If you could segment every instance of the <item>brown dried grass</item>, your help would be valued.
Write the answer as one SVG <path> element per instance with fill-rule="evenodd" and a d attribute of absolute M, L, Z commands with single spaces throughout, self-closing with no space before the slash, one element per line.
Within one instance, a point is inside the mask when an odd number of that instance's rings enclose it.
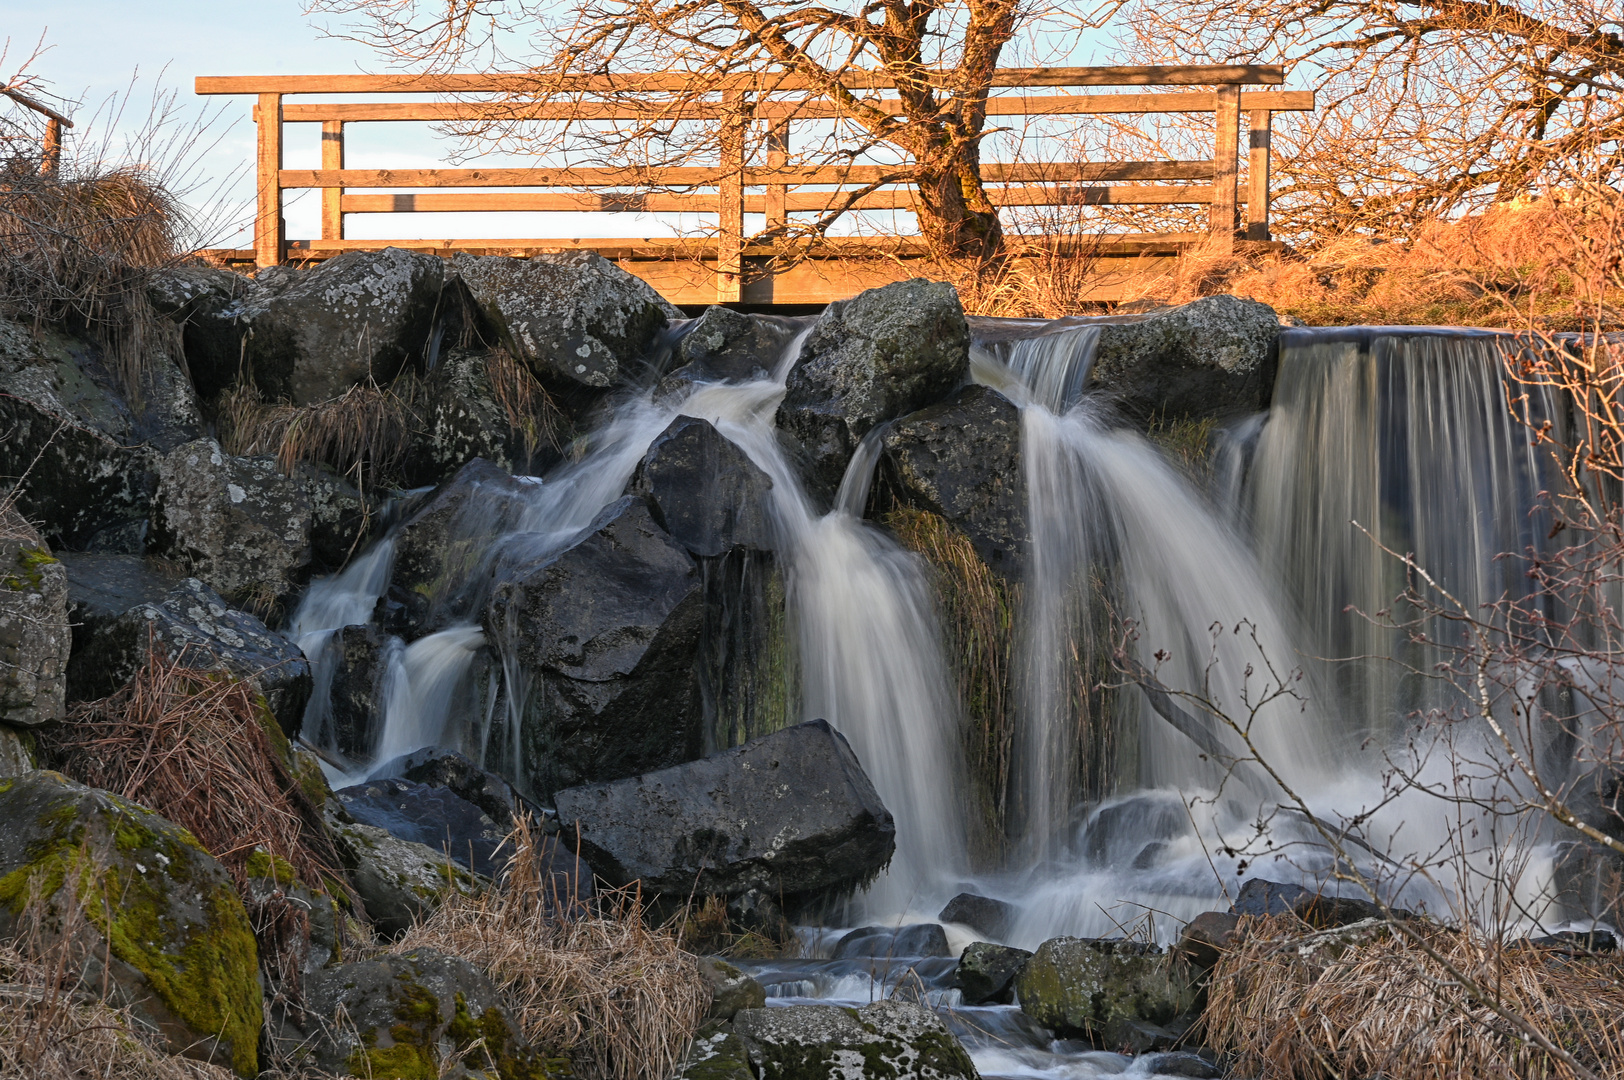
<path fill-rule="evenodd" d="M 495 348 L 486 355 L 485 368 L 493 396 L 506 415 L 510 427 L 521 434 L 527 458 L 532 455 L 544 444 L 555 449 L 560 449 L 563 424 L 563 414 L 551 397 L 526 367 L 504 348 Z"/>
<path fill-rule="evenodd" d="M 1624 958 L 1570 955 L 1552 949 L 1505 945 L 1475 932 L 1412 922 L 1447 967 L 1403 935 L 1383 927 L 1310 932 L 1294 915 L 1243 921 L 1244 943 L 1224 955 L 1213 972 L 1205 1018 L 1208 1045 L 1231 1055 L 1235 1075 L 1313 1080 L 1378 1075 L 1399 1080 L 1502 1076 L 1566 1080 L 1578 1074 L 1532 1042 L 1464 987 L 1451 968 L 1495 994 L 1502 1008 L 1524 1018 L 1586 1068 L 1610 1080 L 1624 1076 Z"/>
<path fill-rule="evenodd" d="M 411 394 L 365 382 L 329 401 L 303 406 L 264 403 L 253 385 L 237 385 L 221 396 L 218 423 L 223 448 L 229 453 L 242 456 L 274 454 L 282 471 L 291 475 L 300 464 L 324 464 L 369 485 L 398 468 L 406 452 L 411 424 Z"/>
<path fill-rule="evenodd" d="M 583 909 L 570 898 L 556 896 L 538 848 L 540 839 L 527 818 L 518 820 L 508 842 L 513 853 L 496 887 L 477 896 L 455 895 L 392 946 L 396 953 L 426 947 L 465 958 L 487 970 L 507 995 L 525 1037 L 534 1045 L 570 1056 L 575 1074 L 585 1080 L 663 1080 L 671 1075 L 710 1004 L 710 990 L 693 956 L 683 951 L 674 933 L 646 925 L 640 896 L 633 888 L 599 895 Z"/>

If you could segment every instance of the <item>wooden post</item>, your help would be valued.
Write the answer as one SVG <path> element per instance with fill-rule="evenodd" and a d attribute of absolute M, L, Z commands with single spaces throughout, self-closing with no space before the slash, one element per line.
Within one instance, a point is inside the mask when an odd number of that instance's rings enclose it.
<path fill-rule="evenodd" d="M 258 200 L 255 230 L 255 264 L 261 268 L 281 264 L 284 253 L 284 233 L 281 202 L 280 172 L 283 164 L 282 141 L 282 95 L 278 93 L 261 93 L 258 102 L 257 173 L 256 177 Z"/>
<path fill-rule="evenodd" d="M 720 166 L 725 171 L 718 184 L 717 303 L 739 302 L 742 295 L 742 265 L 745 147 L 748 117 L 743 94 L 735 90 L 723 94 L 724 116 L 722 121 Z"/>
<path fill-rule="evenodd" d="M 1247 205 L 1247 240 L 1266 241 L 1270 239 L 1269 218 L 1269 203 L 1271 152 L 1271 127 L 1272 113 L 1268 110 L 1254 110 L 1250 112 L 1249 153 L 1249 189 Z"/>
<path fill-rule="evenodd" d="M 1240 116 L 1240 86 L 1230 85 L 1216 87 L 1215 102 L 1216 131 L 1213 168 L 1213 189 L 1210 210 L 1210 232 L 1215 243 L 1221 248 L 1232 245 L 1239 225 L 1238 208 L 1238 159 Z"/>
<path fill-rule="evenodd" d="M 344 218 L 342 210 L 343 187 L 322 188 L 321 238 L 325 240 L 340 240 L 344 238 Z M 323 170 L 342 170 L 345 166 L 344 139 L 344 121 L 327 120 L 322 123 L 322 157 L 321 166 Z"/>
<path fill-rule="evenodd" d="M 41 175 L 49 177 L 57 175 L 60 165 L 62 138 L 62 126 L 60 120 L 50 116 L 47 120 L 42 149 Z"/>
<path fill-rule="evenodd" d="M 767 141 L 767 166 L 771 169 L 784 167 L 788 162 L 789 140 L 788 119 L 778 119 L 770 124 Z M 787 184 L 771 184 L 766 186 L 764 202 L 766 230 L 784 226 L 787 221 Z"/>

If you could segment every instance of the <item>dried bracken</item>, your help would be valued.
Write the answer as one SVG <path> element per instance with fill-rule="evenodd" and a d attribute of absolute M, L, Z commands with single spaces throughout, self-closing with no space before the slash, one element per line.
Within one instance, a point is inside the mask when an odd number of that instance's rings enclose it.
<path fill-rule="evenodd" d="M 1302 1079 L 1379 1075 L 1401 1080 L 1472 1076 L 1538 1077 L 1564 1080 L 1581 1074 L 1541 1049 L 1466 988 L 1459 974 L 1491 993 L 1504 1012 L 1520 1016 L 1598 1077 L 1624 1078 L 1624 959 L 1491 940 L 1469 926 L 1460 930 L 1424 923 L 1409 923 L 1436 958 L 1412 938 L 1376 922 L 1314 933 L 1290 915 L 1246 922 L 1244 943 L 1223 956 L 1213 974 L 1205 1021 L 1209 1045 L 1233 1055 L 1235 1074 Z"/>
<path fill-rule="evenodd" d="M 455 895 L 393 946 L 394 952 L 426 947 L 466 958 L 486 969 L 507 994 L 523 1033 L 533 1045 L 570 1056 L 575 1074 L 587 1080 L 660 1080 L 671 1075 L 710 1004 L 710 991 L 695 958 L 682 950 L 674 933 L 646 925 L 640 896 L 634 889 L 603 894 L 584 904 L 557 895 L 555 879 L 547 873 L 540 835 L 522 818 L 507 841 L 513 853 L 497 886 L 483 895 Z"/>

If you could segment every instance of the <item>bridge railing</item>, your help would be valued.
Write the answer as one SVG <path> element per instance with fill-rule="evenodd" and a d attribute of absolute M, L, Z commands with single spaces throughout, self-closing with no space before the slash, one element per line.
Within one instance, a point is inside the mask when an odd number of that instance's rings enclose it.
<path fill-rule="evenodd" d="M 536 84 L 533 76 L 488 74 L 198 77 L 197 93 L 256 95 L 258 205 L 252 259 L 261 266 L 389 245 L 448 253 L 459 250 L 518 254 L 584 248 L 619 257 L 677 302 L 820 302 L 845 289 L 843 283 L 797 284 L 782 275 L 775 290 L 772 245 L 750 245 L 743 216 L 762 213 L 768 230 L 786 225 L 789 214 L 830 211 L 851 187 L 875 185 L 850 210 L 912 209 L 915 195 L 905 181 L 887 182 L 898 170 L 876 165 L 805 166 L 788 164 L 796 125 L 844 116 L 841 108 L 792 77 L 730 77 L 705 83 L 707 97 L 693 101 L 689 74 L 661 74 L 582 76 L 548 83 L 549 100 L 525 101 Z M 1155 92 L 996 94 L 987 99 L 989 116 L 1066 117 L 1119 114 L 1212 113 L 1213 153 L 1209 160 L 982 163 L 981 172 L 992 202 L 1001 207 L 1207 205 L 1210 219 L 1206 233 L 1118 234 L 1101 242 L 1118 252 L 1175 251 L 1197 241 L 1269 241 L 1270 142 L 1273 112 L 1313 110 L 1313 92 L 1265 89 L 1285 82 L 1281 66 L 1003 68 L 993 80 L 996 88 L 1193 87 Z M 592 167 L 356 169 L 345 166 L 348 127 L 357 123 L 525 121 L 634 121 L 656 119 L 718 122 L 727 133 L 718 165 L 653 168 Z M 717 228 L 707 237 L 427 240 L 360 240 L 346 236 L 346 220 L 356 214 L 516 211 L 703 213 L 717 215 Z M 283 192 L 315 188 L 322 192 L 320 239 L 289 243 L 283 219 Z M 285 128 L 288 124 L 321 124 L 321 168 L 284 168 Z M 896 113 L 895 82 L 881 73 L 847 73 L 845 86 L 877 92 L 864 100 Z M 868 249 L 897 253 L 896 239 L 848 238 L 825 245 L 824 258 L 850 259 Z M 423 101 L 291 102 L 291 96 L 365 94 L 424 95 Z M 1239 185 L 1243 116 L 1247 130 L 1247 185 Z M 765 140 L 742 137 L 750 124 L 766 124 Z M 764 146 L 765 160 L 749 159 L 747 146 Z M 471 191 L 467 188 L 527 188 L 524 192 Z M 432 189 L 393 194 L 391 188 Z"/>

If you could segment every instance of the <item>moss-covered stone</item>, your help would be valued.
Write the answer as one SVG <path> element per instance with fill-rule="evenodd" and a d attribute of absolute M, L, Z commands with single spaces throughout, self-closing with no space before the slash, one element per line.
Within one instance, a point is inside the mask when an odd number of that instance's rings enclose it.
<path fill-rule="evenodd" d="M 262 1017 L 257 948 L 248 917 L 226 872 L 188 832 L 137 805 L 46 771 L 36 771 L 0 786 L 0 819 L 9 823 L 0 838 L 0 934 L 14 932 L 37 897 L 40 926 L 48 933 L 72 932 L 83 959 L 83 975 L 89 985 L 111 984 L 116 998 L 184 1054 L 229 1065 L 241 1076 L 257 1072 L 257 1046 Z"/>
<path fill-rule="evenodd" d="M 71 648 L 71 633 L 67 615 L 68 591 L 66 570 L 51 553 L 37 531 L 13 509 L 0 513 L 0 721 L 25 728 L 57 720 L 63 715 L 66 686 L 66 670 Z"/>
<path fill-rule="evenodd" d="M 1193 990 L 1178 974 L 1169 956 L 1153 945 L 1116 939 L 1085 939 L 1062 937 L 1043 942 L 1016 980 L 1016 991 L 1022 1011 L 1062 1037 L 1083 1037 L 1114 1049 L 1136 1024 L 1168 1024 L 1192 1005 L 1194 998 Z"/>
<path fill-rule="evenodd" d="M 743 1040 L 758 1080 L 974 1080 L 979 1075 L 967 1053 L 933 1011 L 918 1005 L 895 1001 L 881 1001 L 859 1009 L 815 1005 L 741 1010 L 733 1020 L 734 1032 Z"/>

